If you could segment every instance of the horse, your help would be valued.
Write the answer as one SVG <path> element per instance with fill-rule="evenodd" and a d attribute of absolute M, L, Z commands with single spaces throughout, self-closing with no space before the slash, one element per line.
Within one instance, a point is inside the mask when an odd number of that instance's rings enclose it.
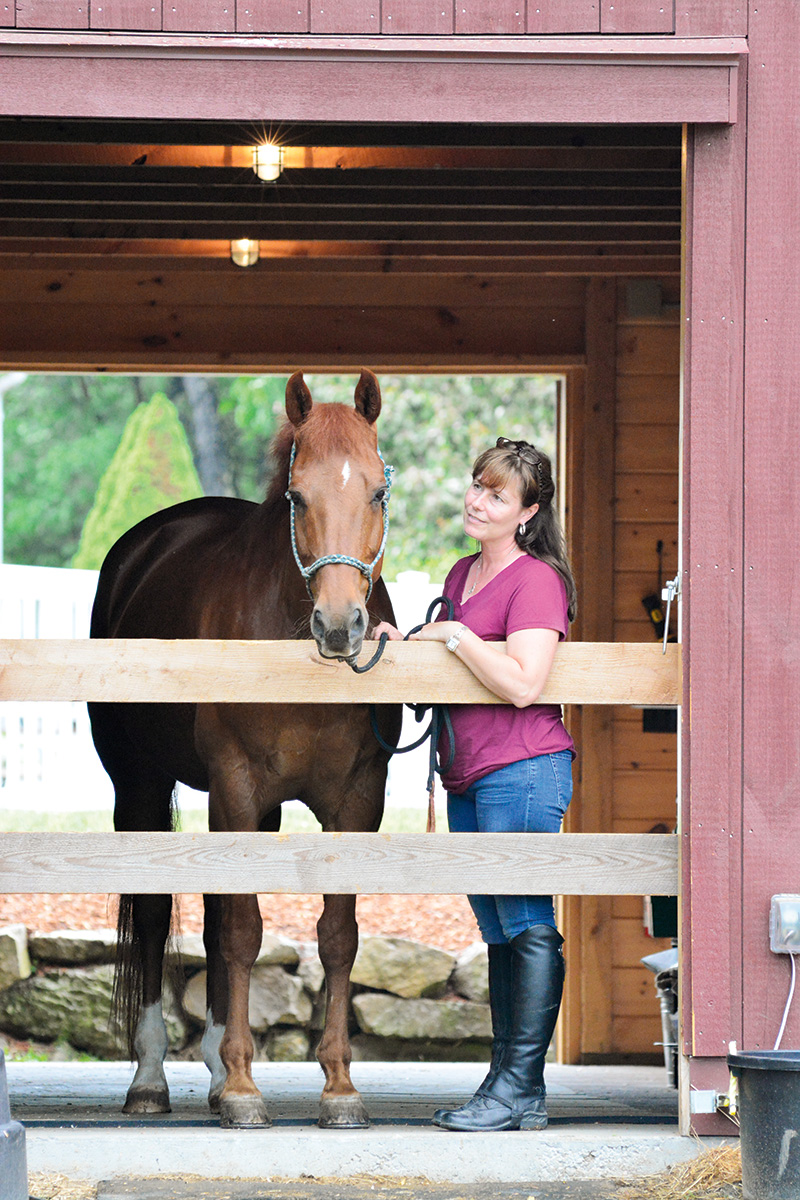
<path fill-rule="evenodd" d="M 372 372 L 362 370 L 352 404 L 315 404 L 300 371 L 286 385 L 286 421 L 273 440 L 273 477 L 263 504 L 219 496 L 184 502 L 151 515 L 124 534 L 110 550 L 101 569 L 91 622 L 91 638 L 314 639 L 321 658 L 354 662 L 370 629 L 382 619 L 393 620 L 391 604 L 380 572 L 388 525 L 389 471 L 379 454 L 375 424 L 382 404 L 378 382 Z M 90 703 L 92 740 L 115 789 L 114 828 L 126 831 L 168 830 L 174 827 L 174 789 L 178 781 L 209 794 L 209 829 L 216 831 L 279 831 L 281 802 L 303 800 L 326 831 L 377 831 L 382 816 L 389 755 L 372 733 L 368 705 L 285 704 Z M 208 1101 L 223 1126 L 267 1126 L 271 1120 L 252 1075 L 253 1044 L 248 1018 L 249 977 L 262 943 L 262 921 L 256 895 L 204 896 L 204 940 L 208 964 L 207 1015 L 201 1050 L 211 1074 Z M 133 1115 L 170 1111 L 168 1086 L 163 1067 L 168 1041 L 161 1002 L 163 955 L 171 924 L 171 895 L 139 895 L 120 897 L 116 989 L 136 1070 L 122 1110 Z M 347 1019 L 350 975 L 358 944 L 355 895 L 325 895 L 317 929 L 327 994 L 324 1030 L 316 1054 L 325 1076 L 318 1123 L 324 1127 L 359 1127 L 369 1123 L 365 1107 L 351 1080 Z M 377 729 L 394 744 L 400 731 L 400 706 L 380 706 Z"/>

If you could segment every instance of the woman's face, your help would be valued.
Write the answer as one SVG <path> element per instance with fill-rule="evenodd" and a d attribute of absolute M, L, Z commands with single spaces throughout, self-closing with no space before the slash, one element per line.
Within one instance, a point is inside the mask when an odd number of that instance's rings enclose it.
<path fill-rule="evenodd" d="M 518 526 L 532 517 L 538 510 L 538 503 L 524 508 L 522 502 L 519 482 L 513 474 L 501 489 L 486 486 L 479 477 L 473 479 L 466 492 L 464 508 L 464 529 L 467 534 L 483 544 L 494 544 L 500 546 L 505 542 L 512 543 Z"/>

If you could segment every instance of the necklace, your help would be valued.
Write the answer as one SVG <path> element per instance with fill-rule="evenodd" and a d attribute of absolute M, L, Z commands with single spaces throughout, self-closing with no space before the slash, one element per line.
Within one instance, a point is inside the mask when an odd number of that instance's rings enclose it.
<path fill-rule="evenodd" d="M 464 597 L 465 601 L 471 597 L 475 591 L 479 581 L 480 573 L 480 569 L 482 565 L 482 553 L 480 553 L 475 561 L 475 577 L 473 582 L 467 591 Z M 503 568 L 502 565 L 499 569 L 494 571 L 490 578 L 494 578 Z M 483 582 L 490 582 L 488 579 Z"/>
<path fill-rule="evenodd" d="M 481 560 L 481 556 L 480 553 L 475 561 L 475 577 L 473 582 L 466 594 L 466 599 L 470 598 L 474 592 L 477 586 L 479 574 L 479 564 Z"/>

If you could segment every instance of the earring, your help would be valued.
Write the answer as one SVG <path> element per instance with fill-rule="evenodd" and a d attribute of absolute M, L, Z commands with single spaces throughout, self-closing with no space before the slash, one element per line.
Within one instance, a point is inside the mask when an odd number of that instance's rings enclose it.
<path fill-rule="evenodd" d="M 520 536 L 524 536 L 526 532 L 526 523 L 520 523 L 519 528 L 519 532 Z"/>

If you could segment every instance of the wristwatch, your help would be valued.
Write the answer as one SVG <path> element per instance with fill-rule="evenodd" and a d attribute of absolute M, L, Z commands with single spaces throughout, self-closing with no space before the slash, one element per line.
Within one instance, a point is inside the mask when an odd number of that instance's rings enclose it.
<path fill-rule="evenodd" d="M 467 627 L 462 624 L 454 632 L 445 643 L 447 649 L 452 652 L 456 651 L 459 645 L 461 638 Z"/>

